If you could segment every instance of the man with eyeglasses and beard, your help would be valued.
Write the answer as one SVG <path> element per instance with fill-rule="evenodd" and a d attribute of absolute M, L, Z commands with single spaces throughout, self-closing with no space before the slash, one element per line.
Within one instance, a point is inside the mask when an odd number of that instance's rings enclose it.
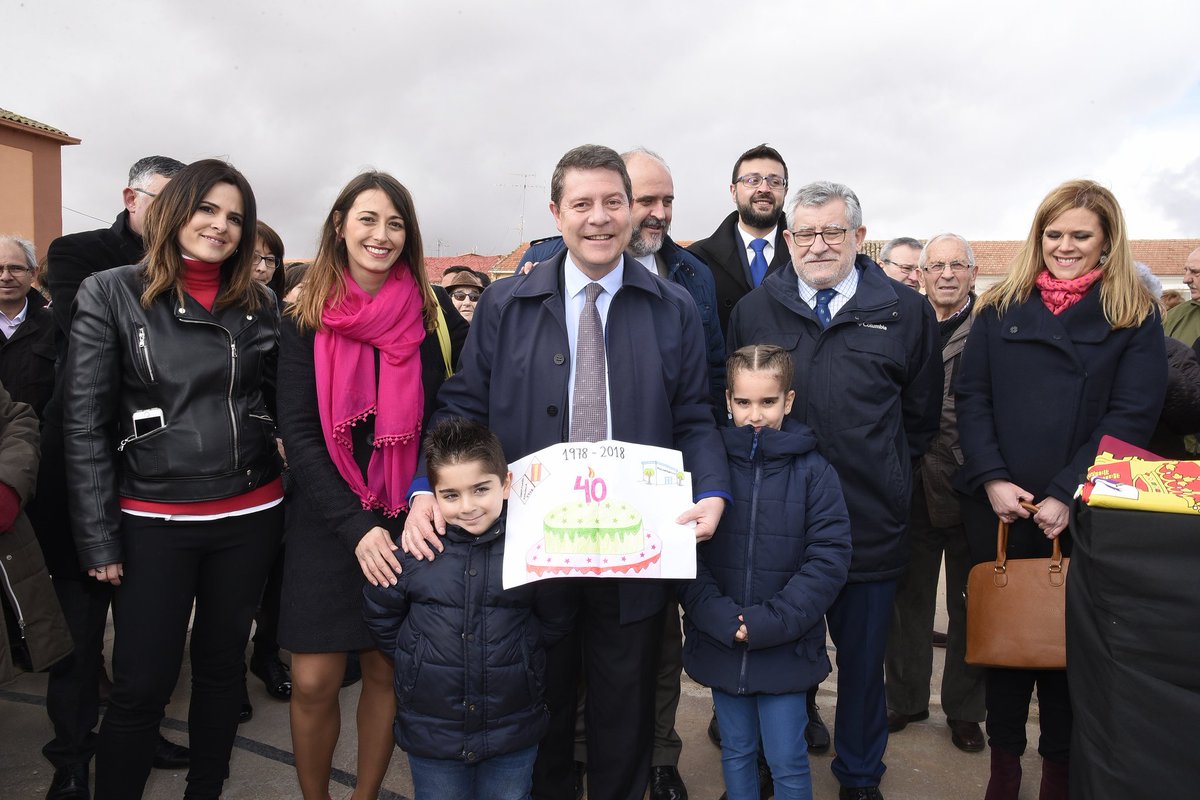
<path fill-rule="evenodd" d="M 883 664 L 897 583 L 910 561 L 907 537 L 914 461 L 925 452 L 939 427 L 942 387 L 939 331 L 932 306 L 921 295 L 895 285 L 869 257 L 857 253 L 867 235 L 858 198 L 848 186 L 824 181 L 798 188 L 788 203 L 785 236 L 793 269 L 774 272 L 738 303 L 731 317 L 728 340 L 731 350 L 749 344 L 776 344 L 789 351 L 795 363 L 795 398 L 790 415 L 815 430 L 820 453 L 832 463 L 842 483 L 851 520 L 852 558 L 847 583 L 825 615 L 836 652 L 838 676 L 832 771 L 841 785 L 839 800 L 879 800 L 888 735 Z M 828 659 L 824 651 L 810 654 L 813 659 Z"/>
<path fill-rule="evenodd" d="M 760 284 L 766 275 L 783 267 L 790 258 L 783 236 L 784 225 L 783 210 L 788 181 L 787 166 L 778 151 L 764 143 L 739 155 L 734 165 L 730 192 L 737 209 L 725 218 L 710 237 L 695 242 L 687 248 L 702 259 L 711 269 L 714 277 L 721 330 L 728 335 L 729 318 L 733 308 L 742 297 Z"/>

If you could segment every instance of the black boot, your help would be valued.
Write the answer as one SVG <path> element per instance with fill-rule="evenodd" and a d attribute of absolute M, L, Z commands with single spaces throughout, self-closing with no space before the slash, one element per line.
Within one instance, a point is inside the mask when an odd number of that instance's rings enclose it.
<path fill-rule="evenodd" d="M 1020 757 L 1012 753 L 996 747 L 991 747 L 991 769 L 989 782 L 986 791 L 984 800 L 1018 800 L 1021 782 L 1022 772 Z"/>
<path fill-rule="evenodd" d="M 805 731 L 805 739 L 810 753 L 817 754 L 823 754 L 829 751 L 831 743 L 830 734 L 819 712 L 819 708 L 816 703 L 817 687 L 813 687 L 808 690 L 807 697 L 807 709 L 808 721 Z"/>

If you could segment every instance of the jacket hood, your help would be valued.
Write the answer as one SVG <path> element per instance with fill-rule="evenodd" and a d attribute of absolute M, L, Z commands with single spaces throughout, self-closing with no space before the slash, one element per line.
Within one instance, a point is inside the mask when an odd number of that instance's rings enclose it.
<path fill-rule="evenodd" d="M 757 432 L 757 447 L 764 460 L 795 457 L 817 450 L 817 440 L 814 431 L 808 426 L 789 417 L 785 417 L 782 430 L 765 428 Z M 740 427 L 727 427 L 721 429 L 727 452 L 731 457 L 748 460 L 752 458 L 755 445 L 756 433 L 750 425 Z"/>

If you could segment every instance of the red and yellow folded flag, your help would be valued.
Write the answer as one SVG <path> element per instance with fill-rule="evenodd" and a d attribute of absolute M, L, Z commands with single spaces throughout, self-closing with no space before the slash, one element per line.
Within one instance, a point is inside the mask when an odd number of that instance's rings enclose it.
<path fill-rule="evenodd" d="M 1088 470 L 1087 481 L 1082 488 L 1082 498 L 1089 506 L 1200 515 L 1200 460 L 1167 460 L 1106 435 L 1101 440 L 1095 463 Z"/>

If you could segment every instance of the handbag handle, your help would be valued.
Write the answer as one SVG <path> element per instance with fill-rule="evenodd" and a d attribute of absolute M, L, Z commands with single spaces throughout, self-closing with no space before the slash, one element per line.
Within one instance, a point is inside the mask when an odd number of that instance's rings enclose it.
<path fill-rule="evenodd" d="M 1002 519 L 998 522 L 997 549 L 995 569 L 996 574 L 1002 574 L 1006 571 L 1008 530 L 1009 524 Z M 1052 541 L 1052 551 L 1050 569 L 1050 573 L 1061 573 L 1063 559 L 1059 537 L 1055 537 Z M 1032 513 L 1040 512 L 1040 507 L 1027 501 L 1021 501 L 1019 505 Z"/>

